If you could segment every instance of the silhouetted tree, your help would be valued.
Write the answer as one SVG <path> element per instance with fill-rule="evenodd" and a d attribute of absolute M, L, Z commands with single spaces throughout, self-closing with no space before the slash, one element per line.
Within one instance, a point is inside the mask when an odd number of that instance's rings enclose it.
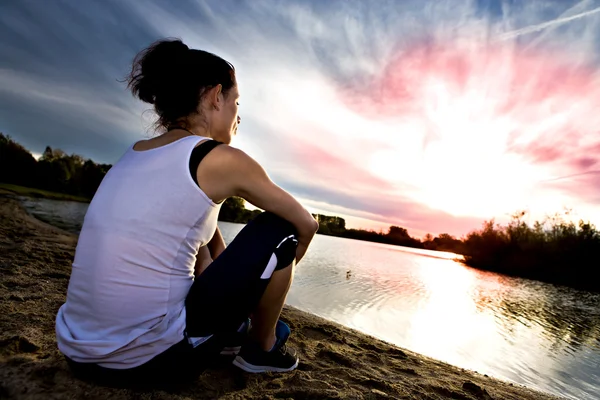
<path fill-rule="evenodd" d="M 561 214 L 556 214 L 541 222 L 535 222 L 532 228 L 521 220 L 526 213 L 520 212 L 515 214 L 510 222 L 505 226 L 496 225 L 491 221 L 486 221 L 481 230 L 469 233 L 463 244 L 463 252 L 466 265 L 482 269 L 581 288 L 600 291 L 600 283 L 595 277 L 600 267 L 600 234 L 592 224 L 581 221 L 577 224 L 564 221 Z"/>
<path fill-rule="evenodd" d="M 80 156 L 76 154 L 67 155 L 63 150 L 47 146 L 44 151 L 39 161 L 35 160 L 30 152 L 7 136 L 0 133 L 0 182 L 9 183 L 91 198 L 111 166 L 107 164 L 97 164 L 90 160 L 85 160 Z"/>
<path fill-rule="evenodd" d="M 238 197 L 231 197 L 226 199 L 221 207 L 218 219 L 222 221 L 238 223 L 246 223 L 262 212 L 261 210 L 248 210 L 245 206 L 245 199 Z"/>
<path fill-rule="evenodd" d="M 345 219 L 335 216 L 328 216 L 320 214 L 312 214 L 319 224 L 319 228 L 318 233 L 328 235 L 337 235 L 344 232 L 346 230 L 345 225 Z"/>
<path fill-rule="evenodd" d="M 21 145 L 13 140 L 11 137 L 0 132 L 0 182 L 10 183 L 20 185 L 30 186 L 34 184 L 37 162 L 30 152 Z"/>

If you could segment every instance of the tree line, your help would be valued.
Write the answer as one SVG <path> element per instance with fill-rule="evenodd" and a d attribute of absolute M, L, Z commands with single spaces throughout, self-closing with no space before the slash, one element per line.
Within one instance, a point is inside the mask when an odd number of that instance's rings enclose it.
<path fill-rule="evenodd" d="M 40 159 L 36 160 L 28 150 L 8 136 L 0 132 L 0 182 L 8 183 L 78 196 L 91 199 L 111 165 L 105 164 L 99 164 L 75 154 L 69 155 L 59 149 L 52 149 L 49 145 L 45 150 Z"/>
<path fill-rule="evenodd" d="M 600 291 L 600 281 L 593 279 L 600 264 L 600 234 L 594 225 L 580 220 L 578 224 L 564 221 L 560 213 L 529 225 L 524 222 L 525 212 L 519 212 L 504 226 L 496 224 L 493 220 L 485 221 L 481 229 L 475 230 L 460 238 L 444 233 L 435 236 L 428 234 L 421 239 L 411 236 L 406 228 L 392 225 L 386 232 L 360 229 L 347 229 L 344 218 L 319 214 L 312 214 L 319 223 L 319 234 L 423 249 L 452 252 L 463 255 L 463 263 L 471 267 L 585 289 Z M 47 147 L 39 160 L 35 159 L 28 150 L 8 136 L 0 133 L 0 182 L 74 195 L 91 199 L 111 165 L 99 164 L 75 154 L 68 155 L 63 150 Z M 262 210 L 247 210 L 244 199 L 233 197 L 227 199 L 221 208 L 218 220 L 245 224 L 259 214 Z"/>
<path fill-rule="evenodd" d="M 98 164 L 77 154 L 66 154 L 63 150 L 47 146 L 41 157 L 37 161 L 33 156 L 30 151 L 7 135 L 0 132 L 0 182 L 82 197 L 91 200 L 104 177 L 113 165 L 107 164 Z M 243 199 L 234 197 L 226 200 L 221 208 L 219 220 L 231 222 L 246 223 L 259 213 L 259 209 L 252 211 L 245 208 Z"/>
<path fill-rule="evenodd" d="M 539 280 L 589 290 L 600 291 L 600 281 L 595 278 L 600 270 L 600 233 L 593 224 L 581 220 L 577 223 L 565 220 L 571 211 L 548 216 L 542 221 L 535 221 L 531 226 L 524 221 L 526 212 L 522 211 L 513 215 L 511 221 L 505 225 L 495 224 L 494 220 L 485 221 L 482 228 L 467 234 L 462 241 L 461 250 L 466 264 L 473 267 L 510 275 Z"/>

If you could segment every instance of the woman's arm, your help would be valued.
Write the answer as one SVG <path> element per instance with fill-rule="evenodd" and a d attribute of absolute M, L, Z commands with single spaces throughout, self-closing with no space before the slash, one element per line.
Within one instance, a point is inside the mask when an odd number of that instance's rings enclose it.
<path fill-rule="evenodd" d="M 218 203 L 232 196 L 238 196 L 259 208 L 273 213 L 290 222 L 297 229 L 299 242 L 296 253 L 296 262 L 300 261 L 304 255 L 319 226 L 317 222 L 309 212 L 292 196 L 273 182 L 261 166 L 253 159 L 241 150 L 226 146 L 218 146 L 205 157 L 197 172 L 197 178 L 200 186 L 214 202 Z"/>
<path fill-rule="evenodd" d="M 195 276 L 199 276 L 224 250 L 226 246 L 218 226 L 217 227 L 214 234 L 211 240 L 204 246 L 200 247 L 196 257 L 195 272 Z"/>
<path fill-rule="evenodd" d="M 229 176 L 235 195 L 243 198 L 257 207 L 275 214 L 287 220 L 294 225 L 298 233 L 298 245 L 296 253 L 296 263 L 300 261 L 305 254 L 311 241 L 318 230 L 319 224 L 309 212 L 292 196 L 273 182 L 261 166 L 253 159 L 241 151 L 235 150 L 229 164 L 233 168 Z"/>
<path fill-rule="evenodd" d="M 213 260 L 210 253 L 208 246 L 201 246 L 196 256 L 195 271 L 195 276 L 198 276 L 211 264 Z"/>
<path fill-rule="evenodd" d="M 209 250 L 213 261 L 225 250 L 226 246 L 224 240 L 220 231 L 219 227 L 217 226 L 216 230 L 212 238 L 207 245 Z"/>

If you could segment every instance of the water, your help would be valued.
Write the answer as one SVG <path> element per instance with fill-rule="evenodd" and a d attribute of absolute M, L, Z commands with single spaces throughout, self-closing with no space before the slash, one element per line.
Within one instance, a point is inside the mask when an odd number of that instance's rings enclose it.
<path fill-rule="evenodd" d="M 529 280 L 507 277 L 466 267 L 454 261 L 456 255 L 317 235 L 306 256 L 298 266 L 287 303 L 296 307 L 422 354 L 468 369 L 573 399 L 600 399 L 600 294 L 596 294 Z M 78 232 L 87 204 L 37 199 L 24 199 L 24 204 L 35 216 L 74 232 Z M 243 225 L 219 222 L 226 243 L 231 241 Z"/>
<path fill-rule="evenodd" d="M 33 198 L 21 196 L 16 196 L 28 211 L 37 218 L 72 233 L 79 233 L 88 207 L 87 203 L 67 201 L 61 201 L 39 198 Z"/>

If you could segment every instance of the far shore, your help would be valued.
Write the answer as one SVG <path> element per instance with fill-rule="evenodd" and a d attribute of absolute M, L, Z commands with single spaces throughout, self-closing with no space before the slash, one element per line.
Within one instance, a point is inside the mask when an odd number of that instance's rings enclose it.
<path fill-rule="evenodd" d="M 281 316 L 293 329 L 289 344 L 298 350 L 301 362 L 297 370 L 284 374 L 253 375 L 245 373 L 227 363 L 205 371 L 189 386 L 170 391 L 158 390 L 143 393 L 129 389 L 104 388 L 75 379 L 57 349 L 54 334 L 54 316 L 65 298 L 77 236 L 42 222 L 29 215 L 17 200 L 5 194 L 11 191 L 0 190 L 0 332 L 0 398 L 13 399 L 199 399 L 274 399 L 282 398 L 305 399 L 476 399 L 543 400 L 557 397 L 459 368 L 389 344 L 353 330 L 287 306 Z"/>

